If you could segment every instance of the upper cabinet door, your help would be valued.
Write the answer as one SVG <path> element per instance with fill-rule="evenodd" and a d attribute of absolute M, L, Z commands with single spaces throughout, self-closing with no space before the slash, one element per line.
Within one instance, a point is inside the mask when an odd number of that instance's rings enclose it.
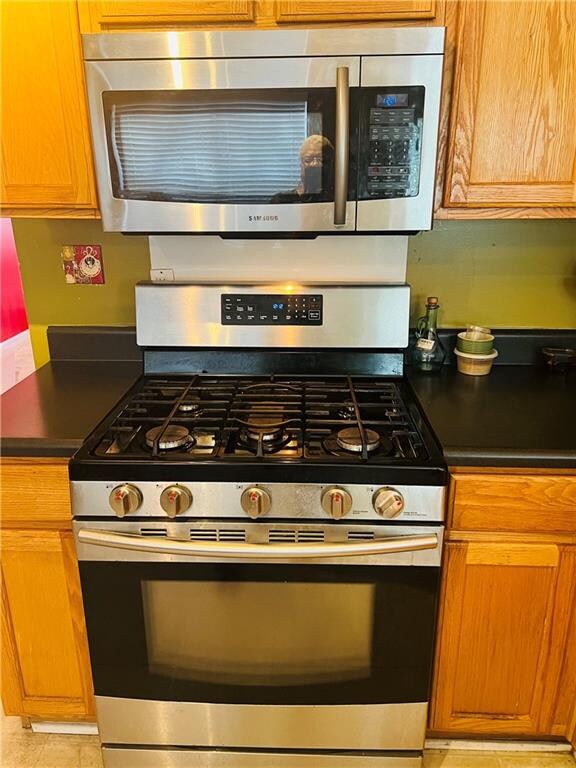
<path fill-rule="evenodd" d="M 449 206 L 478 207 L 576 206 L 576 4 L 571 0 L 553 0 L 490 2 L 478 0 L 460 3 L 456 47 L 457 53 L 444 205 Z"/>
<path fill-rule="evenodd" d="M 99 2 L 95 0 L 82 0 L 79 4 L 81 31 L 85 33 L 166 27 L 191 26 L 218 24 L 227 24 L 253 22 L 255 18 L 255 0 L 180 0 L 162 1 L 134 0 Z"/>
<path fill-rule="evenodd" d="M 1 44 L 2 50 L 2 114 L 1 127 L 2 183 L 1 192 L 2 206 L 16 213 L 21 209 L 72 209 L 93 208 L 97 207 L 89 136 L 76 3 L 71 0 L 56 2 L 21 2 L 17 0 L 4 0 L 2 4 Z"/>
<path fill-rule="evenodd" d="M 435 17 L 437 3 L 433 0 L 358 0 L 354 2 L 347 0 L 333 0 L 329 3 L 325 0 L 277 0 L 276 5 L 276 19 L 278 23 L 297 23 L 338 22 L 349 23 L 357 21 L 378 21 L 412 19 L 431 19 Z"/>

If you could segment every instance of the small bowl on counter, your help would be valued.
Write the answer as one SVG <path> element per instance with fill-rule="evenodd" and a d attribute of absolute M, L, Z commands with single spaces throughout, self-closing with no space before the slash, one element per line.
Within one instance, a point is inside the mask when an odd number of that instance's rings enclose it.
<path fill-rule="evenodd" d="M 459 372 L 467 375 L 478 376 L 489 375 L 494 361 L 498 354 L 497 350 L 493 350 L 487 354 L 467 353 L 455 348 L 454 352 L 457 357 L 457 366 Z"/>
<path fill-rule="evenodd" d="M 493 351 L 494 335 L 478 330 L 468 330 L 458 333 L 457 338 L 457 350 L 463 353 L 481 355 L 488 355 Z"/>
<path fill-rule="evenodd" d="M 548 366 L 549 370 L 559 373 L 566 373 L 572 368 L 576 368 L 576 349 L 566 348 L 558 348 L 546 347 L 541 350 Z"/>

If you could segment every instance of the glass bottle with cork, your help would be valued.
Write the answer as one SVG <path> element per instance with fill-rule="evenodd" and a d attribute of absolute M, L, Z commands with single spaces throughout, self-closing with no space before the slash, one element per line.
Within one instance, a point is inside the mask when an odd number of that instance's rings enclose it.
<path fill-rule="evenodd" d="M 426 309 L 426 315 L 418 320 L 416 332 L 416 343 L 413 352 L 413 364 L 417 369 L 428 372 L 440 371 L 446 356 L 446 352 L 439 338 L 437 328 L 437 318 L 439 307 L 438 298 L 432 296 L 427 298 Z"/>

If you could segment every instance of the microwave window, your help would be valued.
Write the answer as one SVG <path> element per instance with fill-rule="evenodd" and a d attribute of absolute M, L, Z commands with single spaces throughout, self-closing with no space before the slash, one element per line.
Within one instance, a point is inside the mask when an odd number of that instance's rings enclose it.
<path fill-rule="evenodd" d="M 114 197 L 125 199 L 204 203 L 257 203 L 262 204 L 324 202 L 334 200 L 334 169 L 335 109 L 333 89 L 290 89 L 275 91 L 241 90 L 182 91 L 113 91 L 102 93 L 111 177 Z"/>
<path fill-rule="evenodd" d="M 367 680 L 373 675 L 373 650 L 375 585 L 368 583 L 324 583 L 173 581 L 142 581 L 142 591 L 148 667 L 150 674 L 204 683 L 234 686 L 297 686 Z"/>

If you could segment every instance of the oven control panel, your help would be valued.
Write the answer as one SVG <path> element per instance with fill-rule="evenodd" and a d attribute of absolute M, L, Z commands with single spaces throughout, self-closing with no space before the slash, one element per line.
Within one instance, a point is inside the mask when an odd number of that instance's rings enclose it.
<path fill-rule="evenodd" d="M 323 295 L 297 294 L 227 294 L 221 294 L 221 321 L 223 325 L 241 325 L 246 326 L 277 325 L 318 326 L 323 324 Z"/>
<path fill-rule="evenodd" d="M 202 526 L 202 519 L 211 521 L 225 519 L 238 523 L 245 518 L 314 524 L 341 519 L 350 523 L 388 521 L 404 524 L 423 522 L 442 522 L 444 518 L 446 488 L 441 486 L 337 484 L 232 482 L 191 482 L 171 476 L 169 481 L 72 481 L 72 507 L 75 520 L 89 518 L 90 522 L 120 518 L 123 525 L 136 519 L 146 532 L 149 517 L 165 523 L 194 518 L 193 527 L 198 531 Z M 363 538 L 360 533 L 348 540 Z M 180 478 L 185 469 L 182 464 Z"/>

